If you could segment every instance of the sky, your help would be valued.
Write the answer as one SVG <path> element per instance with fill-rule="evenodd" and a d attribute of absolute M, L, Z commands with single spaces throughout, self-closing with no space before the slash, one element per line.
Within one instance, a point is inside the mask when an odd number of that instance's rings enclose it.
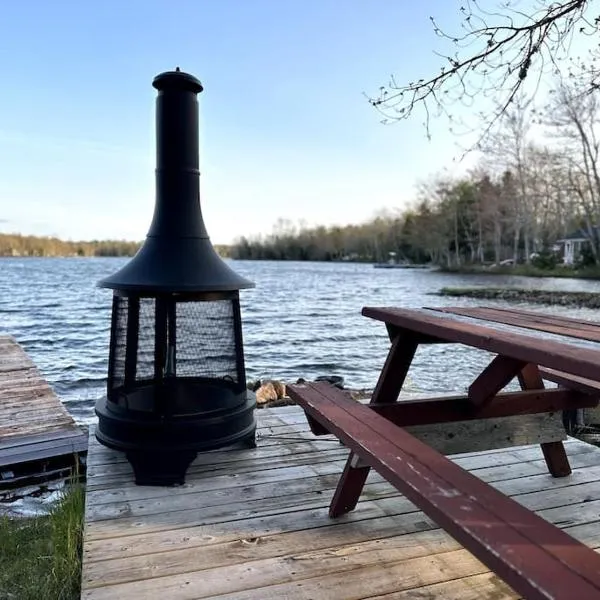
<path fill-rule="evenodd" d="M 433 126 L 433 138 L 428 141 L 420 116 L 388 126 L 381 123 L 381 115 L 369 104 L 364 94 L 375 94 L 392 74 L 404 82 L 437 72 L 442 62 L 432 51 L 442 49 L 428 18 L 433 15 L 450 28 L 459 25 L 458 1 L 414 2 L 407 0 L 140 0 L 89 2 L 58 0 L 0 0 L 0 232 L 58 236 L 64 239 L 144 239 L 154 207 L 155 134 L 154 129 L 155 91 L 151 85 L 154 75 L 178 67 L 200 78 L 205 88 L 200 96 L 201 194 L 205 222 L 213 243 L 230 243 L 240 236 L 269 235 L 278 219 L 325 225 L 364 222 L 382 210 L 406 207 L 416 196 L 416 185 L 445 168 L 453 172 L 466 166 L 452 161 L 461 154 L 445 125 Z"/>

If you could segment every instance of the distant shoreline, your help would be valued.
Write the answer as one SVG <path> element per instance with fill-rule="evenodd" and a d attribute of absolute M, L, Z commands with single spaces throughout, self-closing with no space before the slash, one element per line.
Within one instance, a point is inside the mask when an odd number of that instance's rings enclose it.
<path fill-rule="evenodd" d="M 513 266 L 498 266 L 498 267 L 478 265 L 472 265 L 460 267 L 438 267 L 437 271 L 440 273 L 466 275 L 485 275 L 514 276 L 534 278 L 557 278 L 580 279 L 590 279 L 588 280 L 600 279 L 600 267 L 594 266 L 577 268 L 564 265 L 560 265 L 550 269 L 544 269 L 529 265 L 524 264 Z"/>
<path fill-rule="evenodd" d="M 501 300 L 513 302 L 522 302 L 546 305 L 579 307 L 593 309 L 600 309 L 600 293 L 565 291 L 554 291 L 534 289 L 513 288 L 509 287 L 503 288 L 442 288 L 436 295 L 446 297 L 463 297 L 475 299 L 494 300 Z"/>
<path fill-rule="evenodd" d="M 14 259 L 42 259 L 65 258 L 82 259 L 105 258 L 130 258 L 134 256 L 134 254 L 128 255 L 108 255 L 110 254 L 102 255 L 59 255 L 61 254 L 53 255 L 0 255 L 0 259 Z"/>
<path fill-rule="evenodd" d="M 47 258 L 110 257 L 132 257 L 137 253 L 143 242 L 139 241 L 114 240 L 65 241 L 55 237 L 30 236 L 19 234 L 10 234 L 0 233 L 0 258 Z M 215 249 L 222 255 L 229 255 L 229 246 L 214 245 Z"/>

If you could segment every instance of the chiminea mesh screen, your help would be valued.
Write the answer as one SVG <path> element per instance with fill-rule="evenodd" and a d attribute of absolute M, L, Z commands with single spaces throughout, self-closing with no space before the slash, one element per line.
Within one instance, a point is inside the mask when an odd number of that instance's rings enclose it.
<path fill-rule="evenodd" d="M 229 299 L 198 301 L 178 301 L 168 298 L 167 320 L 165 326 L 164 372 L 177 379 L 192 378 L 223 381 L 239 385 L 238 375 L 233 301 Z M 156 321 L 157 300 L 153 298 L 131 298 L 116 296 L 113 311 L 114 326 L 112 343 L 113 349 L 110 371 L 112 388 L 135 386 L 135 382 L 147 382 L 155 379 Z M 135 376 L 126 376 L 128 362 L 127 355 L 135 351 Z M 127 324 L 129 320 L 138 320 L 137 327 L 132 323 Z"/>
<path fill-rule="evenodd" d="M 155 324 L 156 300 L 153 298 L 139 298 L 139 323 L 137 337 L 136 380 L 148 380 L 154 377 L 155 330 Z M 129 340 L 128 343 L 136 343 L 133 340 Z M 124 339 L 123 344 L 127 343 Z"/>
<path fill-rule="evenodd" d="M 127 298 L 114 296 L 113 305 L 113 339 L 111 342 L 113 345 L 113 351 L 109 372 L 113 389 L 120 387 L 124 384 L 125 373 L 126 339 L 128 312 L 128 303 Z"/>
<path fill-rule="evenodd" d="M 224 378 L 237 383 L 236 352 L 233 305 L 230 300 L 220 300 L 201 302 L 181 302 L 176 304 L 176 330 L 177 346 L 176 375 L 186 377 Z"/>

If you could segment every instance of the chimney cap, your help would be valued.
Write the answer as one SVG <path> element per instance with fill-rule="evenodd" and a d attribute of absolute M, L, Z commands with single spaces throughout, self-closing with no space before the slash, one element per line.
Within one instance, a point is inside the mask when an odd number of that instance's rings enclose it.
<path fill-rule="evenodd" d="M 153 82 L 163 100 L 156 103 L 157 155 L 155 208 L 152 222 L 145 241 L 136 255 L 118 271 L 98 282 L 98 286 L 118 290 L 142 293 L 178 293 L 232 291 L 255 286 L 252 282 L 239 275 L 220 257 L 211 243 L 205 228 L 200 207 L 198 132 L 198 104 L 196 95 L 202 88 L 200 83 L 194 76 L 178 71 L 159 74 Z"/>
<path fill-rule="evenodd" d="M 166 89 L 179 89 L 185 91 L 190 91 L 195 93 L 199 93 L 203 91 L 203 87 L 201 83 L 197 78 L 190 74 L 179 70 L 178 66 L 175 71 L 170 71 L 164 72 L 156 76 L 152 83 L 153 87 L 160 91 L 164 91 Z"/>

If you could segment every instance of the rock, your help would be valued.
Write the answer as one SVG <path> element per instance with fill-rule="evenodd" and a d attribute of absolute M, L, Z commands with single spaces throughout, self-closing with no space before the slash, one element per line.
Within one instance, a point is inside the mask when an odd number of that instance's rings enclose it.
<path fill-rule="evenodd" d="M 256 391 L 256 398 L 257 404 L 265 404 L 270 401 L 277 400 L 277 393 L 274 386 L 271 382 L 266 382 L 261 385 Z"/>
<path fill-rule="evenodd" d="M 326 381 L 339 388 L 340 389 L 344 389 L 344 378 L 340 376 L 332 375 L 323 375 L 315 378 L 315 382 L 322 381 Z"/>
<path fill-rule="evenodd" d="M 249 381 L 247 384 L 247 389 L 251 390 L 251 391 L 255 392 L 260 388 L 261 384 L 261 379 L 254 381 Z"/>
<path fill-rule="evenodd" d="M 265 404 L 285 397 L 285 391 L 286 393 L 285 384 L 279 381 L 273 380 L 264 382 L 262 384 L 256 391 L 256 398 L 257 404 Z"/>
<path fill-rule="evenodd" d="M 357 390 L 345 390 L 350 396 L 353 400 L 357 400 L 370 399 L 372 395 L 372 390 L 366 389 L 359 389 Z"/>
<path fill-rule="evenodd" d="M 456 297 L 468 297 L 478 299 L 494 300 L 498 299 L 506 301 L 525 302 L 535 304 L 540 304 L 584 307 L 592 309 L 600 308 L 600 295 L 593 292 L 585 292 L 512 288 L 442 288 L 437 295 Z"/>
<path fill-rule="evenodd" d="M 277 395 L 277 399 L 281 399 L 285 397 L 286 395 L 286 388 L 285 384 L 280 381 L 271 381 Z"/>

